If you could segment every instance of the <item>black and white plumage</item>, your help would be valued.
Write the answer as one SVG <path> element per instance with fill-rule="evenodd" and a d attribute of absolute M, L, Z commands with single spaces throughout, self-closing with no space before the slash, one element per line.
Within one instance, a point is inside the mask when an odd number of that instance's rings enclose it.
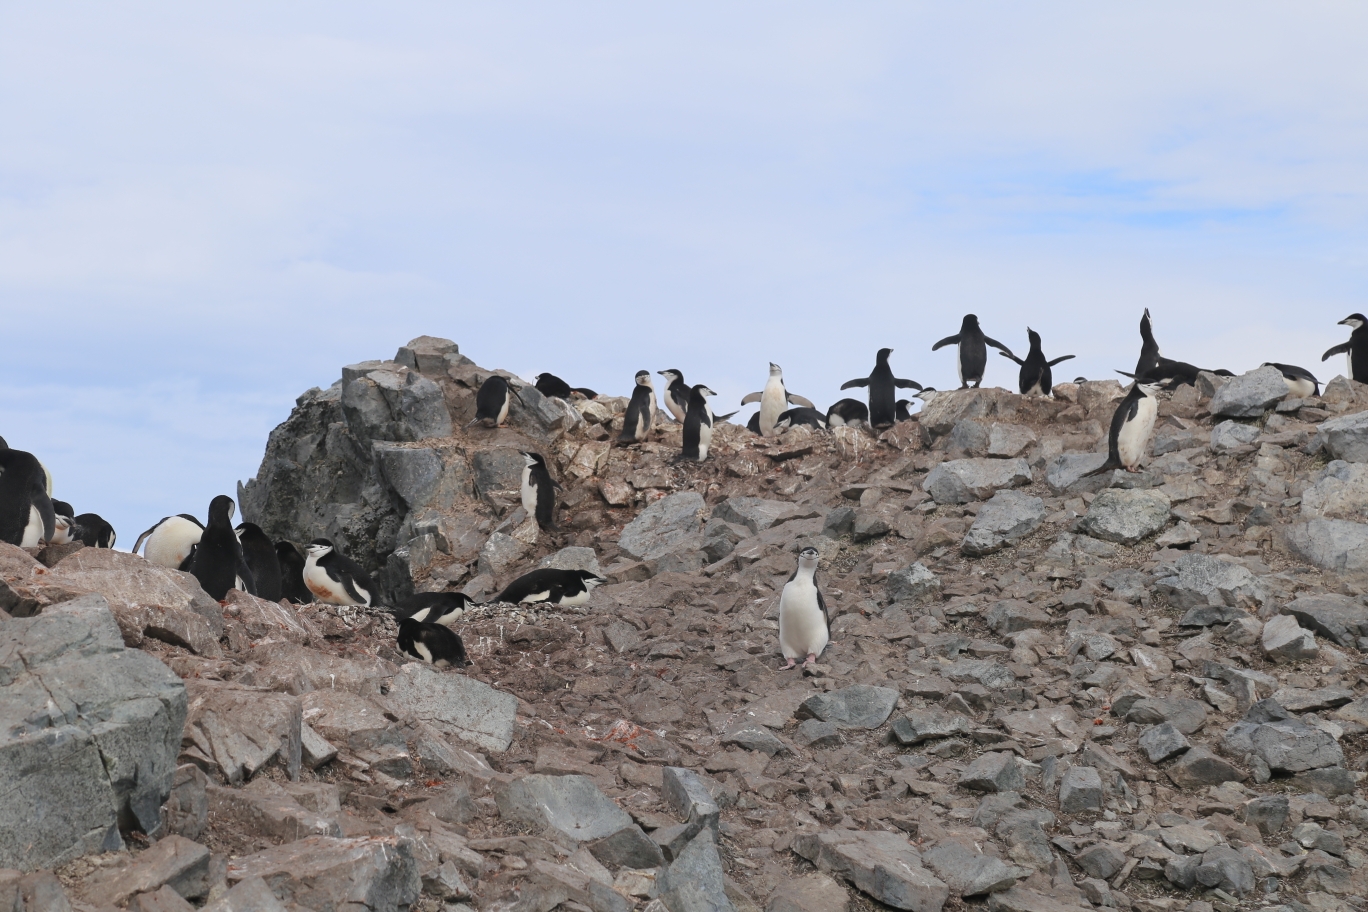
<path fill-rule="evenodd" d="M 307 604 L 314 601 L 314 596 L 304 581 L 304 571 L 306 564 L 305 552 L 295 543 L 286 539 L 275 543 L 275 549 L 281 572 L 281 584 L 282 596 L 285 600 L 297 604 Z"/>
<path fill-rule="evenodd" d="M 640 443 L 645 440 L 655 422 L 657 407 L 653 384 L 649 371 L 641 370 L 636 373 L 634 389 L 624 416 L 623 428 L 617 439 L 618 444 Z"/>
<path fill-rule="evenodd" d="M 1292 365 L 1270 362 L 1265 362 L 1262 366 L 1275 368 L 1281 373 L 1288 389 L 1288 395 L 1293 398 L 1309 398 L 1320 394 L 1318 379 L 1306 369 Z"/>
<path fill-rule="evenodd" d="M 1092 476 L 1120 468 L 1130 472 L 1137 472 L 1140 461 L 1144 456 L 1157 417 L 1157 401 L 1155 395 L 1160 387 L 1159 383 L 1147 378 L 1147 380 L 1134 382 L 1114 413 L 1109 432 L 1107 460 L 1101 466 L 1085 475 Z"/>
<path fill-rule="evenodd" d="M 283 598 L 282 572 L 275 545 L 258 525 L 245 521 L 236 527 L 235 532 L 242 549 L 243 558 L 251 574 L 253 585 L 252 594 L 269 601 L 276 602 Z"/>
<path fill-rule="evenodd" d="M 1326 351 L 1322 358 L 1323 362 L 1334 354 L 1346 354 L 1347 378 L 1360 382 L 1368 382 L 1368 318 L 1358 312 L 1338 322 L 1351 328 L 1351 335 L 1349 340 Z"/>
<path fill-rule="evenodd" d="M 598 395 L 594 390 L 587 388 L 572 388 L 572 393 L 575 397 L 590 400 L 598 399 Z"/>
<path fill-rule="evenodd" d="M 663 395 L 665 406 L 675 420 L 681 423 L 685 420 L 687 414 L 691 389 L 685 382 L 682 372 L 677 369 L 668 369 L 656 372 L 666 379 L 667 385 Z"/>
<path fill-rule="evenodd" d="M 896 389 L 922 389 L 921 385 L 914 381 L 895 377 L 888 361 L 893 349 L 883 348 L 877 352 L 875 366 L 868 377 L 849 380 L 841 386 L 842 390 L 858 387 L 868 387 L 868 421 L 876 430 L 890 427 L 896 422 Z"/>
<path fill-rule="evenodd" d="M 25 451 L 12 449 L 5 445 L 0 451 L 0 541 L 27 548 L 33 548 L 53 540 L 57 526 L 56 513 L 47 490 L 48 474 L 40 461 L 32 454 Z"/>
<path fill-rule="evenodd" d="M 496 374 L 488 377 L 481 383 L 476 396 L 476 415 L 466 426 L 478 423 L 487 428 L 503 427 L 507 418 L 512 397 L 522 401 L 517 391 L 509 381 L 503 377 Z"/>
<path fill-rule="evenodd" d="M 769 375 L 763 391 L 747 394 L 741 401 L 742 405 L 758 402 L 760 406 L 754 429 L 760 434 L 767 437 L 774 436 L 781 429 L 778 424 L 780 416 L 788 409 L 788 404 L 793 403 L 805 408 L 816 408 L 810 400 L 787 391 L 784 383 L 782 368 L 771 361 L 769 365 Z"/>
<path fill-rule="evenodd" d="M 682 446 L 682 458 L 701 462 L 707 460 L 713 434 L 714 417 L 706 398 L 717 394 L 704 384 L 697 384 L 689 390 L 687 409 L 683 421 Z"/>
<path fill-rule="evenodd" d="M 780 414 L 775 426 L 780 429 L 799 426 L 806 426 L 821 430 L 827 430 L 826 418 L 820 411 L 810 407 L 799 407 L 790 409 Z"/>
<path fill-rule="evenodd" d="M 1068 355 L 1047 361 L 1043 353 L 1040 334 L 1028 327 L 1028 335 L 1030 350 L 1024 360 L 1009 352 L 999 352 L 1002 356 L 1011 359 L 1021 367 L 1019 374 L 1019 391 L 1021 395 L 1030 395 L 1050 397 L 1052 389 L 1052 367 L 1076 356 Z"/>
<path fill-rule="evenodd" d="M 1158 367 L 1161 356 L 1160 348 L 1154 336 L 1151 317 L 1148 308 L 1145 308 L 1140 323 L 1140 332 L 1142 339 L 1142 348 L 1132 377 L 1147 377 Z"/>
<path fill-rule="evenodd" d="M 225 599 L 229 590 L 236 588 L 246 592 L 254 591 L 255 583 L 243 557 L 242 548 L 231 522 L 235 509 L 234 501 L 226 495 L 217 495 L 210 503 L 207 522 L 200 540 L 196 543 L 188 571 L 195 576 L 206 593 L 219 602 Z"/>
<path fill-rule="evenodd" d="M 93 513 L 83 513 L 74 517 L 75 525 L 75 537 L 88 547 L 93 547 L 110 549 L 114 548 L 117 536 L 114 529 L 110 523 L 97 514 Z"/>
<path fill-rule="evenodd" d="M 1142 378 L 1149 382 L 1158 384 L 1161 389 L 1172 390 L 1182 385 L 1195 385 L 1197 377 L 1202 371 L 1224 376 L 1233 376 L 1231 371 L 1223 369 L 1205 369 L 1186 362 L 1177 361 L 1164 357 L 1154 336 L 1151 315 L 1146 307 L 1140 323 L 1140 331 L 1142 338 L 1142 348 L 1134 373 L 1116 372 L 1131 379 Z"/>
<path fill-rule="evenodd" d="M 536 376 L 534 386 L 536 390 L 546 396 L 569 401 L 573 397 L 573 391 L 567 382 L 553 374 L 544 372 Z"/>
<path fill-rule="evenodd" d="M 76 540 L 75 529 L 74 510 L 69 503 L 53 499 L 52 502 L 54 513 L 55 526 L 54 533 L 48 544 L 67 544 Z"/>
<path fill-rule="evenodd" d="M 318 601 L 339 606 L 373 606 L 378 604 L 380 596 L 379 590 L 365 571 L 357 564 L 343 554 L 327 538 L 318 538 L 310 542 L 306 549 L 307 554 L 303 576 L 306 585 Z"/>
<path fill-rule="evenodd" d="M 912 404 L 910 400 L 902 399 L 895 402 L 895 418 L 897 422 L 903 422 L 911 420 L 912 415 L 911 408 Z"/>
<path fill-rule="evenodd" d="M 579 606 L 587 603 L 594 588 L 606 580 L 590 571 L 545 568 L 532 571 L 516 579 L 491 601 L 515 604 L 543 602 L 568 606 Z"/>
<path fill-rule="evenodd" d="M 417 593 L 399 601 L 394 612 L 399 618 L 451 626 L 475 603 L 470 597 L 458 592 L 424 592 Z"/>
<path fill-rule="evenodd" d="M 536 520 L 539 527 L 544 530 L 554 530 L 555 489 L 561 487 L 551 476 L 544 457 L 537 453 L 520 451 L 524 459 L 524 465 L 521 475 L 521 502 L 528 515 Z"/>
<path fill-rule="evenodd" d="M 869 407 L 864 403 L 852 398 L 844 398 L 831 405 L 826 414 L 826 422 L 830 428 L 848 426 L 856 427 L 869 424 Z"/>
<path fill-rule="evenodd" d="M 470 664 L 461 637 L 448 627 L 433 623 L 427 623 L 409 618 L 400 622 L 397 640 L 398 649 L 407 655 L 438 668 L 454 667 L 462 668 Z"/>
<path fill-rule="evenodd" d="M 980 386 L 986 369 L 987 359 L 987 346 L 990 345 L 1004 352 L 1010 353 L 1010 349 L 1001 343 L 985 335 L 979 324 L 977 316 L 973 314 L 966 314 L 963 319 L 959 333 L 942 339 L 932 346 L 933 351 L 952 344 L 957 345 L 957 366 L 961 383 L 961 389 Z"/>
<path fill-rule="evenodd" d="M 188 558 L 203 534 L 204 526 L 197 518 L 189 514 L 179 514 L 163 518 L 139 536 L 132 551 L 137 554 L 140 549 L 147 560 L 157 565 L 178 570 Z"/>
<path fill-rule="evenodd" d="M 803 658 L 806 666 L 814 664 L 829 642 L 830 618 L 816 576 L 820 554 L 815 548 L 807 547 L 799 552 L 798 565 L 781 592 L 779 612 L 779 638 L 781 651 L 786 660 L 785 668 L 792 668 L 798 659 Z"/>

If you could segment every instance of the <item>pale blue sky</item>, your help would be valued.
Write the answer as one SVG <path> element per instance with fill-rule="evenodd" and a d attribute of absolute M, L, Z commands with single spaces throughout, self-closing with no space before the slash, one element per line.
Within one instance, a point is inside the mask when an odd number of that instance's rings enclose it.
<path fill-rule="evenodd" d="M 544 369 L 606 392 L 626 392 L 635 370 L 675 367 L 719 391 L 722 407 L 762 384 L 768 360 L 784 365 L 790 388 L 825 406 L 889 344 L 897 373 L 940 388 L 955 385 L 953 353 L 928 350 L 973 310 L 990 334 L 1024 353 L 1026 324 L 1043 333 L 1047 355 L 1078 354 L 1060 374 L 1102 377 L 1134 365 L 1140 310 L 1149 305 L 1165 355 L 1240 371 L 1269 359 L 1300 363 L 1327 380 L 1344 366 L 1318 356 L 1347 335 L 1337 320 L 1365 309 L 1364 227 L 1368 209 L 1368 11 L 1351 3 L 1017 4 L 643 4 L 238 4 L 219 12 L 182 4 L 55 4 L 0 3 L 0 299 L 4 310 L 0 434 L 49 463 L 61 497 L 113 520 L 125 546 L 163 514 L 194 512 L 256 471 L 267 434 L 305 388 L 331 384 L 343 363 L 382 356 L 421 333 L 452 337 L 475 361 L 530 376 Z M 995 357 L 988 382 L 1011 386 L 1016 366 Z"/>

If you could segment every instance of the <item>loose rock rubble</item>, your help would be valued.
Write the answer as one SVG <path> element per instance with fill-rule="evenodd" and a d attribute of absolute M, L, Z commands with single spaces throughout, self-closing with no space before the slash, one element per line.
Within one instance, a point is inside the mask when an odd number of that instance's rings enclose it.
<path fill-rule="evenodd" d="M 915 910 L 1348 910 L 1368 906 L 1368 797 L 1364 793 L 1368 626 L 1368 388 L 1336 379 L 1319 399 L 1285 400 L 1265 372 L 1166 393 L 1144 470 L 1096 476 L 1119 383 L 1060 384 L 1049 401 L 992 389 L 939 393 L 917 418 L 880 434 L 795 428 L 768 440 L 720 423 L 707 463 L 676 463 L 680 430 L 669 423 L 638 448 L 611 448 L 625 401 L 563 403 L 521 384 L 507 429 L 465 431 L 482 370 L 446 341 L 423 337 L 388 361 L 349 366 L 331 390 L 311 390 L 270 440 L 260 474 L 239 492 L 245 515 L 277 538 L 328 535 L 380 576 L 391 593 L 454 589 L 485 599 L 534 566 L 587 567 L 608 578 L 585 607 L 481 605 L 459 624 L 474 665 L 458 672 L 404 662 L 388 611 L 269 604 L 237 592 L 214 604 L 192 579 L 125 554 L 61 546 L 36 554 L 0 545 L 0 788 L 0 909 L 425 910 L 745 910 L 831 912 L 886 907 Z M 814 669 L 779 671 L 777 596 L 805 545 L 818 548 L 833 641 Z M 555 534 L 529 524 L 518 501 L 519 448 L 542 451 L 564 487 Z"/>

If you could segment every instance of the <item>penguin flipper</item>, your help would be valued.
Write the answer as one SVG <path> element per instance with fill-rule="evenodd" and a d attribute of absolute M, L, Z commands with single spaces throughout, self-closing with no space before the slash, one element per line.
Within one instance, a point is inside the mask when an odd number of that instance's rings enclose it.
<path fill-rule="evenodd" d="M 1333 355 L 1346 353 L 1350 350 L 1351 342 L 1346 342 L 1333 347 L 1326 351 L 1322 358 L 1323 362 Z"/>
<path fill-rule="evenodd" d="M 725 421 L 737 414 L 739 410 L 721 415 L 713 415 L 713 422 L 721 421 Z"/>
<path fill-rule="evenodd" d="M 1000 351 L 999 355 L 1008 358 L 1019 365 L 1024 365 L 1025 364 L 1024 360 L 1016 356 L 1012 353 L 1008 351 Z"/>
<path fill-rule="evenodd" d="M 960 334 L 955 334 L 939 341 L 932 346 L 932 351 L 935 351 L 945 346 L 953 344 L 958 344 L 960 341 Z"/>
<path fill-rule="evenodd" d="M 984 342 L 988 345 L 990 345 L 998 349 L 1002 352 L 1010 355 L 1011 353 L 1010 349 L 1001 343 L 989 337 L 984 336 Z M 1014 354 L 1012 357 L 1015 358 Z"/>
<path fill-rule="evenodd" d="M 816 591 L 818 605 L 822 612 L 828 631 L 828 636 L 830 629 L 830 616 L 823 596 L 821 592 L 820 587 L 816 586 L 816 582 L 814 577 L 814 587 Z"/>
<path fill-rule="evenodd" d="M 763 397 L 763 392 L 755 392 L 746 395 L 741 401 L 740 405 L 745 405 L 760 402 Z"/>
<path fill-rule="evenodd" d="M 32 505 L 38 509 L 44 528 L 43 542 L 50 542 L 55 535 L 56 525 L 56 514 L 52 502 L 40 484 L 39 488 L 31 498 Z"/>
<path fill-rule="evenodd" d="M 900 388 L 912 388 L 919 391 L 925 389 L 922 385 L 914 381 L 907 379 L 895 379 L 894 382 L 895 387 Z"/>
<path fill-rule="evenodd" d="M 1047 362 L 1047 365 L 1052 367 L 1068 360 L 1075 358 L 1077 356 L 1071 355 L 1066 355 Z"/>
<path fill-rule="evenodd" d="M 526 404 L 522 399 L 517 389 L 513 384 L 509 383 L 507 387 L 512 396 L 518 400 L 521 406 Z"/>
<path fill-rule="evenodd" d="M 787 395 L 787 400 L 790 402 L 806 408 L 815 409 L 815 405 L 809 400 L 804 397 L 795 394 L 789 393 Z"/>
<path fill-rule="evenodd" d="M 166 521 L 169 517 L 165 517 L 156 523 L 150 528 L 140 535 L 135 543 L 132 553 L 138 553 L 142 547 L 143 543 L 152 535 L 161 524 Z"/>
<path fill-rule="evenodd" d="M 839 388 L 843 390 L 856 387 L 868 387 L 870 382 L 867 377 L 850 380 L 844 384 Z"/>
<path fill-rule="evenodd" d="M 1114 371 L 1121 375 L 1131 379 L 1135 379 L 1135 374 L 1118 370 Z"/>

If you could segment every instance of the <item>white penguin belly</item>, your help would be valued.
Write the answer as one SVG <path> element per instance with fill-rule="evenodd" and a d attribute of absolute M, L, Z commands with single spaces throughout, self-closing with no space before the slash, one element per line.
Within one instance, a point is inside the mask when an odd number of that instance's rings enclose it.
<path fill-rule="evenodd" d="M 568 606 L 572 607 L 584 605 L 589 601 L 589 591 L 587 588 L 583 591 L 573 595 L 563 595 L 559 604 L 562 606 Z"/>
<path fill-rule="evenodd" d="M 820 655 L 829 641 L 829 636 L 824 615 L 818 603 L 816 587 L 809 582 L 796 579 L 786 584 L 782 592 L 779 619 L 779 639 L 782 653 L 786 659 L 804 659 L 809 655 Z"/>
<path fill-rule="evenodd" d="M 1284 378 L 1288 389 L 1288 395 L 1293 398 L 1308 398 L 1314 395 L 1315 387 L 1311 381 L 1304 379 L 1292 379 Z"/>
<path fill-rule="evenodd" d="M 203 531 L 198 525 L 179 516 L 171 516 L 158 526 L 145 542 L 144 555 L 147 560 L 157 565 L 176 570 L 189 554 L 193 546 L 200 541 Z"/>
<path fill-rule="evenodd" d="M 525 466 L 522 471 L 521 486 L 521 499 L 522 505 L 529 517 L 535 518 L 537 502 L 537 488 L 531 484 L 531 469 Z"/>
<path fill-rule="evenodd" d="M 787 401 L 782 381 L 772 380 L 767 383 L 762 395 L 759 423 L 762 436 L 774 436 L 775 425 L 779 417 L 786 409 Z"/>
<path fill-rule="evenodd" d="M 511 393 L 506 393 L 505 397 L 498 415 L 496 422 L 496 426 L 502 426 L 508 415 L 511 398 Z"/>
<path fill-rule="evenodd" d="M 306 586 L 319 600 L 329 604 L 344 606 L 350 606 L 360 604 L 349 595 L 340 582 L 333 580 L 326 571 L 313 560 L 309 560 L 306 564 L 303 575 Z"/>
<path fill-rule="evenodd" d="M 1155 422 L 1157 410 L 1157 401 L 1152 397 L 1147 396 L 1137 402 L 1137 413 L 1134 419 L 1124 424 L 1120 430 L 1117 443 L 1120 460 L 1123 466 L 1130 468 L 1136 467 L 1145 454 L 1149 438 Z"/>
<path fill-rule="evenodd" d="M 24 529 L 21 541 L 21 547 L 28 548 L 37 548 L 41 542 L 45 530 L 41 515 L 36 506 L 30 505 L 29 518 Z"/>
<path fill-rule="evenodd" d="M 701 423 L 699 429 L 699 462 L 707 459 L 714 428 L 709 423 Z"/>

